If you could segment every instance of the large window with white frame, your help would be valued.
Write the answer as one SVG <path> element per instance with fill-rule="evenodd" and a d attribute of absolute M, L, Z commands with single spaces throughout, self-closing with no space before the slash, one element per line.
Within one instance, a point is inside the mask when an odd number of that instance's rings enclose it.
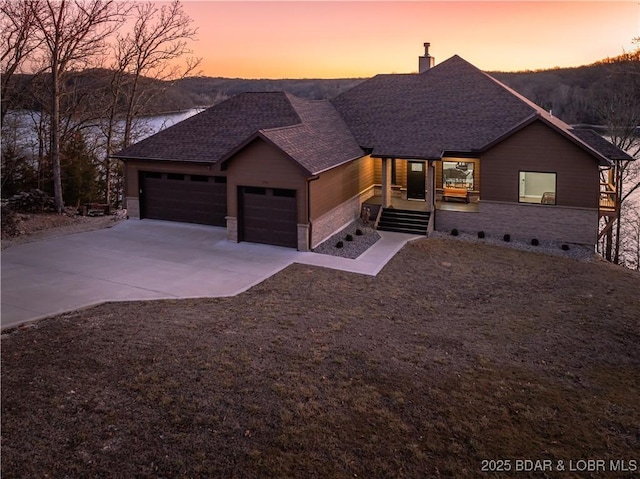
<path fill-rule="evenodd" d="M 526 203 L 552 205 L 556 205 L 556 173 L 523 171 L 519 171 L 519 202 Z"/>

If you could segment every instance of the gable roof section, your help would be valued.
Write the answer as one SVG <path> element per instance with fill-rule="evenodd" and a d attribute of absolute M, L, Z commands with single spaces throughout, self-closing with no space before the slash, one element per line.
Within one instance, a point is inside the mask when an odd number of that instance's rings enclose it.
<path fill-rule="evenodd" d="M 625 154 L 603 139 L 596 139 L 587 134 L 578 134 L 569 126 L 520 94 L 456 55 L 442 63 L 420 74 L 380 75 L 362 83 L 331 101 L 344 118 L 362 147 L 372 150 L 372 155 L 409 158 L 440 159 L 444 152 L 477 153 L 484 151 L 536 120 L 540 120 L 597 158 L 601 166 L 610 166 L 609 160 Z"/>
<path fill-rule="evenodd" d="M 254 139 L 259 136 L 279 148 L 306 171 L 312 175 L 362 156 L 363 152 L 354 139 L 344 121 L 329 102 L 304 100 L 283 92 L 246 93 L 235 96 L 190 118 L 156 134 L 117 153 L 114 157 L 126 159 L 144 159 L 207 162 L 225 162 Z"/>
<path fill-rule="evenodd" d="M 519 125 L 514 125 L 514 128 L 484 147 L 484 152 L 488 149 L 526 126 L 536 121 L 540 121 L 553 129 L 589 153 L 597 159 L 600 166 L 607 167 L 611 167 L 611 161 L 626 160 L 632 160 L 634 159 L 612 144 L 592 130 L 577 130 L 572 127 L 553 115 L 524 96 L 485 73 L 489 78 L 511 93 L 515 97 L 532 108 L 533 112 L 531 116 Z"/>
<path fill-rule="evenodd" d="M 331 101 L 345 119 L 361 146 L 372 149 L 373 156 L 389 156 L 430 159 L 440 159 L 443 151 L 476 151 L 526 119 L 534 112 L 528 104 L 522 102 L 481 71 L 458 56 L 455 56 L 421 74 L 389 75 L 379 75 L 356 86 Z"/>
<path fill-rule="evenodd" d="M 344 121 L 330 103 L 326 101 L 307 101 L 294 97 L 290 97 L 291 102 L 301 119 L 302 124 L 286 127 L 260 130 L 261 135 L 299 163 L 306 171 L 313 175 L 363 156 L 363 152 L 353 137 Z"/>
<path fill-rule="evenodd" d="M 124 149 L 112 156 L 123 159 L 143 159 L 206 162 L 215 163 L 259 129 L 289 126 L 302 123 L 290 102 L 288 95 L 282 92 L 275 93 L 246 93 L 237 95 L 227 100 Z"/>

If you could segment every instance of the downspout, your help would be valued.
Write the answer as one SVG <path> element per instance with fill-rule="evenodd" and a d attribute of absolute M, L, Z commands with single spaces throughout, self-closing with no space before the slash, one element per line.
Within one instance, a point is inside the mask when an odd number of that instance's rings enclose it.
<path fill-rule="evenodd" d="M 311 252 L 312 236 L 312 231 L 313 225 L 311 219 L 311 207 L 310 192 L 310 188 L 311 182 L 315 181 L 320 179 L 320 175 L 316 175 L 307 180 L 307 219 L 309 227 L 308 232 L 308 247 Z"/>

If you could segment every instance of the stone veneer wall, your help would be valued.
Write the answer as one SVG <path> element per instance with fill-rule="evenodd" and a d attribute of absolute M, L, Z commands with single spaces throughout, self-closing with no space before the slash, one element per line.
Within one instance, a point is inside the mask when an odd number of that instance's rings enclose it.
<path fill-rule="evenodd" d="M 310 251 L 309 244 L 309 224 L 297 224 L 297 231 L 298 245 L 297 247 L 298 251 L 303 251 L 305 252 Z"/>
<path fill-rule="evenodd" d="M 454 227 L 463 232 L 473 234 L 483 230 L 487 235 L 501 237 L 505 234 L 509 234 L 515 239 L 529 240 L 534 238 L 553 241 L 590 245 L 595 245 L 597 241 L 598 209 L 534 205 L 480 201 L 478 212 L 472 212 L 441 210 L 436 210 L 435 229 L 442 232 L 450 232 Z"/>
<path fill-rule="evenodd" d="M 231 242 L 238 243 L 238 222 L 236 217 L 226 216 L 227 234 L 227 240 Z"/>
<path fill-rule="evenodd" d="M 140 219 L 140 206 L 138 197 L 126 197 L 125 199 L 127 212 L 127 216 L 130 218 Z"/>
<path fill-rule="evenodd" d="M 374 195 L 374 188 L 370 187 L 357 195 L 346 201 L 320 217 L 312 221 L 311 246 L 312 250 L 328 238 L 350 224 L 360 216 L 361 204 Z"/>

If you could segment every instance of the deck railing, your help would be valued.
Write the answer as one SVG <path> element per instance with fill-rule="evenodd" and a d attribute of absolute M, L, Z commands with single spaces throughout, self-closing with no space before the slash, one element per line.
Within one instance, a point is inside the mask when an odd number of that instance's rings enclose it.
<path fill-rule="evenodd" d="M 599 206 L 601 210 L 610 211 L 616 211 L 617 205 L 617 196 L 616 191 L 614 185 L 608 182 L 600 182 L 600 195 Z"/>

